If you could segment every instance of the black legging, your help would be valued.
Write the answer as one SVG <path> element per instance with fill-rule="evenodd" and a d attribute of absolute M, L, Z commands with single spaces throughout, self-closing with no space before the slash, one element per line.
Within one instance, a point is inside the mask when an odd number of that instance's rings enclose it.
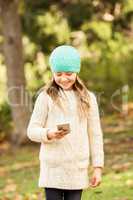
<path fill-rule="evenodd" d="M 46 200 L 81 200 L 82 193 L 82 189 L 74 190 L 61 189 L 51 188 L 44 188 L 45 196 L 46 196 Z"/>

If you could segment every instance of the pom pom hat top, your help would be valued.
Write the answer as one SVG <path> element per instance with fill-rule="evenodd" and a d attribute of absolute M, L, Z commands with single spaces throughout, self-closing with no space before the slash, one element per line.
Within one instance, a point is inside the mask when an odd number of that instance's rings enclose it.
<path fill-rule="evenodd" d="M 49 64 L 51 68 L 52 72 L 63 72 L 61 71 L 68 72 L 66 71 L 74 72 L 78 72 L 76 73 L 80 72 L 80 64 L 81 66 L 80 56 L 78 52 L 74 47 L 67 45 L 62 45 L 57 47 L 56 47 L 52 52 L 49 59 Z"/>

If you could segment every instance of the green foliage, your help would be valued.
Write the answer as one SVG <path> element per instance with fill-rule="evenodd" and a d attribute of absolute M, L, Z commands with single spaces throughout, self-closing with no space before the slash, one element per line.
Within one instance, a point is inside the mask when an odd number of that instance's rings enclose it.
<path fill-rule="evenodd" d="M 25 65 L 26 71 L 27 82 L 30 90 L 35 91 L 44 84 L 46 84 L 52 75 L 48 65 L 48 58 L 53 48 L 61 44 L 71 44 L 76 46 L 82 54 L 82 66 L 80 76 L 84 81 L 89 89 L 102 94 L 102 102 L 106 109 L 109 107 L 106 105 L 110 98 L 118 89 L 121 90 L 123 86 L 128 84 L 130 89 L 129 95 L 129 99 L 132 99 L 133 95 L 132 82 L 132 67 L 133 53 L 131 32 L 132 18 L 132 13 L 133 11 L 131 2 L 129 1 L 110 1 L 106 2 L 102 1 L 73 1 L 65 3 L 62 2 L 58 3 L 53 2 L 53 4 L 41 2 L 36 3 L 32 3 L 29 1 L 25 4 L 26 6 L 30 5 L 23 16 L 23 29 L 29 41 L 27 46 L 25 46 L 25 51 L 26 53 L 28 46 L 34 46 L 29 44 L 35 44 L 36 48 L 33 47 L 33 52 L 29 55 L 25 53 L 26 61 Z M 38 51 L 41 57 L 41 61 L 38 62 Z M 26 26 L 31 23 L 33 27 Z M 37 9 L 35 9 L 35 5 L 37 5 Z M 27 60 L 29 56 L 30 60 Z"/>
<path fill-rule="evenodd" d="M 63 18 L 62 13 L 58 12 L 57 8 L 56 7 L 52 7 L 52 12 L 46 12 L 37 16 L 36 21 L 38 25 L 40 30 L 41 30 L 39 34 L 42 35 L 46 36 L 53 35 L 58 39 L 56 40 L 60 43 L 63 43 L 69 40 L 69 32 L 70 34 L 69 28 L 67 22 L 65 18 Z M 64 30 L 66 31 L 61 31 Z"/>
<path fill-rule="evenodd" d="M 54 46 L 68 42 L 69 42 L 69 38 L 70 30 L 67 21 L 63 16 L 62 12 L 59 11 L 57 6 L 56 5 L 52 5 L 48 11 L 42 11 L 42 9 L 31 12 L 33 11 L 31 10 L 30 9 L 28 14 L 26 9 L 26 11 L 23 17 L 24 22 L 23 25 L 24 29 L 23 29 L 25 34 L 27 34 L 31 41 L 34 41 L 40 50 L 41 50 L 46 53 L 50 53 L 50 52 Z M 32 24 L 32 26 L 29 25 Z"/>
<path fill-rule="evenodd" d="M 133 4 L 132 0 L 127 0 L 123 2 L 124 4 L 123 9 L 124 15 L 126 13 L 133 12 Z"/>
<path fill-rule="evenodd" d="M 93 32 L 93 34 L 97 35 L 97 36 L 99 39 L 104 41 L 105 39 L 105 41 L 110 39 L 112 35 L 112 33 L 111 24 L 107 22 L 99 21 L 91 21 L 93 22 L 84 23 L 82 27 L 82 30 L 86 33 L 90 31 L 91 32 Z"/>

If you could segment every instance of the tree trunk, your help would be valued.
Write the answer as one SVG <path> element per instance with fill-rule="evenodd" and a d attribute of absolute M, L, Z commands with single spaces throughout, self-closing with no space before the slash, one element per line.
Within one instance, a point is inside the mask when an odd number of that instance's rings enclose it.
<path fill-rule="evenodd" d="M 27 124 L 29 119 L 30 113 L 28 106 L 27 104 L 26 106 L 27 97 L 28 93 L 27 95 L 25 84 L 24 68 L 23 57 L 21 27 L 20 18 L 18 12 L 18 1 L 16 0 L 0 0 L 0 12 L 2 24 L 2 30 L 4 39 L 3 48 L 5 60 L 5 62 L 7 69 L 7 94 L 8 102 L 11 107 L 12 112 L 12 116 L 14 124 L 14 133 L 13 133 L 11 138 L 13 143 L 17 145 L 23 144 L 28 141 L 26 134 Z"/>

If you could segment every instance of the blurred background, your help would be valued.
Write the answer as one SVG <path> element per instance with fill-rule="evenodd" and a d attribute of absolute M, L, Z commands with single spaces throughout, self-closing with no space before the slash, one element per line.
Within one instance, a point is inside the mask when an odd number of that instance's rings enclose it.
<path fill-rule="evenodd" d="M 26 137 L 26 129 L 34 104 L 38 90 L 46 84 L 51 79 L 52 75 L 48 63 L 48 59 L 51 52 L 55 47 L 64 44 L 72 45 L 77 48 L 80 53 L 82 61 L 81 71 L 79 75 L 83 80 L 89 90 L 93 91 L 97 97 L 104 137 L 105 157 L 105 167 L 103 173 L 103 183 L 97 188 L 84 191 L 82 199 L 101 200 L 133 200 L 133 173 L 132 169 L 133 161 L 133 63 L 133 0 L 78 0 L 63 0 L 59 1 L 53 0 L 46 1 L 42 0 L 35 1 L 29 0 L 0 0 L 0 157 L 0 199 L 18 200 L 23 199 L 28 200 L 44 198 L 43 190 L 38 188 L 39 164 L 38 156 L 40 144 L 33 143 Z"/>

